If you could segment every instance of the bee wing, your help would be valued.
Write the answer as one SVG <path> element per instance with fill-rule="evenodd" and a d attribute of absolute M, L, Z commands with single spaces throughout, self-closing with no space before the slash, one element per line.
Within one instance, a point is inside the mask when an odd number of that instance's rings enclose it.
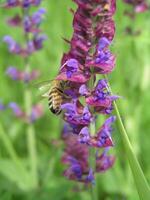
<path fill-rule="evenodd" d="M 43 81 L 36 83 L 34 83 L 33 86 L 37 88 L 41 91 L 43 91 L 50 88 L 51 84 L 51 82 L 54 80 L 45 80 L 47 81 Z"/>
<path fill-rule="evenodd" d="M 42 94 L 41 97 L 46 98 L 50 97 L 49 96 L 49 92 L 45 92 L 47 93 Z"/>
<path fill-rule="evenodd" d="M 54 80 L 45 80 L 47 81 L 42 81 L 37 83 L 33 83 L 34 88 L 37 88 L 38 90 L 37 96 L 39 100 L 44 100 L 42 99 L 48 98 L 50 89 L 51 87 L 51 82 Z"/>

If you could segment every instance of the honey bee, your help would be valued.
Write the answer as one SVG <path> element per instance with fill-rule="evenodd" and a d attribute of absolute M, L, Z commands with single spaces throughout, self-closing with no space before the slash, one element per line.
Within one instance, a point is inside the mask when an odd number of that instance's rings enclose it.
<path fill-rule="evenodd" d="M 62 110 L 61 109 L 61 105 L 65 96 L 64 91 L 66 84 L 67 81 L 59 80 L 55 80 L 57 79 L 50 81 L 48 82 L 50 83 L 46 84 L 50 86 L 50 89 L 46 93 L 41 96 L 43 97 L 47 97 L 48 99 L 48 103 L 49 109 L 53 114 L 58 115 L 60 114 Z M 41 90 L 43 90 L 44 86 L 44 85 L 38 88 Z"/>

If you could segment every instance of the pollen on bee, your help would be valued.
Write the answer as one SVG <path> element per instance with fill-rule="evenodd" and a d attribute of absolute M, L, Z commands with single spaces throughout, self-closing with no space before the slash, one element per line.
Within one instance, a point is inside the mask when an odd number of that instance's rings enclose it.
<path fill-rule="evenodd" d="M 104 9 L 105 11 L 109 11 L 110 9 L 110 4 L 108 2 L 106 5 L 105 3 Z"/>

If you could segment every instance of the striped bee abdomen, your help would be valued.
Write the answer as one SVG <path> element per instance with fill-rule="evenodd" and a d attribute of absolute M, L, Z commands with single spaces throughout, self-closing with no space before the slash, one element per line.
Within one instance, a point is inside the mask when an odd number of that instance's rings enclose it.
<path fill-rule="evenodd" d="M 59 115 L 61 112 L 61 106 L 63 98 L 63 94 L 62 90 L 56 87 L 52 88 L 49 94 L 48 104 L 49 106 L 50 111 L 56 115 Z"/>

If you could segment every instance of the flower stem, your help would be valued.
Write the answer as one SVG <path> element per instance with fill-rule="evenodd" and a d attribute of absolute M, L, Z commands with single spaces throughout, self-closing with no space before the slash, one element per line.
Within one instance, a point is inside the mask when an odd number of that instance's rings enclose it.
<path fill-rule="evenodd" d="M 95 148 L 91 147 L 89 147 L 90 149 L 89 148 L 90 153 L 89 160 L 90 166 L 93 170 L 95 173 L 96 169 L 96 152 Z M 93 186 L 91 183 L 91 198 L 92 200 L 96 200 L 98 199 L 97 196 L 97 186 L 96 177 L 96 173 L 95 175 L 95 183 Z M 93 122 L 91 122 L 90 127 L 90 132 L 91 136 L 94 135 L 95 135 L 95 121 Z"/>
<path fill-rule="evenodd" d="M 89 165 L 91 169 L 92 167 L 93 172 L 97 171 L 96 170 L 96 149 L 93 147 L 89 147 Z M 96 173 L 95 176 L 95 182 L 94 186 L 92 183 L 90 187 L 91 187 L 91 199 L 93 200 L 97 200 L 97 188 L 96 177 Z M 96 127 L 95 118 L 90 124 L 90 135 L 93 136 L 95 135 L 96 131 Z M 89 86 L 92 90 L 94 87 L 95 82 L 94 78 L 94 74 L 91 78 L 90 83 L 89 81 Z M 94 113 L 93 109 L 91 107 L 92 113 Z"/>
<path fill-rule="evenodd" d="M 28 123 L 26 131 L 27 137 L 27 144 L 29 156 L 30 164 L 31 173 L 33 178 L 33 186 L 36 188 L 38 185 L 38 176 L 37 161 L 36 144 L 36 139 L 35 130 L 33 125 L 30 121 L 29 124 Z M 24 92 L 24 100 L 25 108 L 27 116 L 30 116 L 32 111 L 32 91 L 31 91 L 28 83 L 27 82 Z M 25 74 L 26 73 L 30 73 L 30 63 L 29 65 L 30 59 L 30 55 L 27 55 L 24 59 Z M 26 45 L 28 44 L 29 40 L 29 33 L 25 32 L 24 28 L 23 26 L 24 33 L 23 31 L 24 37 L 24 38 Z M 23 17 L 24 17 L 29 15 L 29 9 L 24 9 L 23 7 L 22 13 Z"/>
<path fill-rule="evenodd" d="M 149 200 L 150 198 L 150 189 L 146 179 L 138 161 L 134 153 L 130 142 L 126 131 L 120 115 L 118 107 L 115 101 L 114 104 L 114 109 L 116 113 L 116 115 L 118 119 L 118 126 L 120 130 L 121 136 L 126 153 L 133 176 L 138 193 L 141 200 Z M 109 90 L 111 94 L 113 94 L 110 85 L 108 81 L 108 90 Z M 108 79 L 107 76 L 105 74 L 105 79 L 109 80 Z"/>
<path fill-rule="evenodd" d="M 35 130 L 33 124 L 31 124 L 31 123 L 27 125 L 26 133 L 27 135 L 27 143 L 29 155 L 30 163 L 31 172 L 33 179 L 33 183 L 34 187 L 37 187 L 38 183 L 38 179 L 37 166 L 37 160 L 36 145 L 36 141 Z M 26 112 L 28 115 L 31 114 L 32 102 L 32 96 L 31 92 L 28 87 L 27 87 L 24 92 L 24 99 Z"/>

